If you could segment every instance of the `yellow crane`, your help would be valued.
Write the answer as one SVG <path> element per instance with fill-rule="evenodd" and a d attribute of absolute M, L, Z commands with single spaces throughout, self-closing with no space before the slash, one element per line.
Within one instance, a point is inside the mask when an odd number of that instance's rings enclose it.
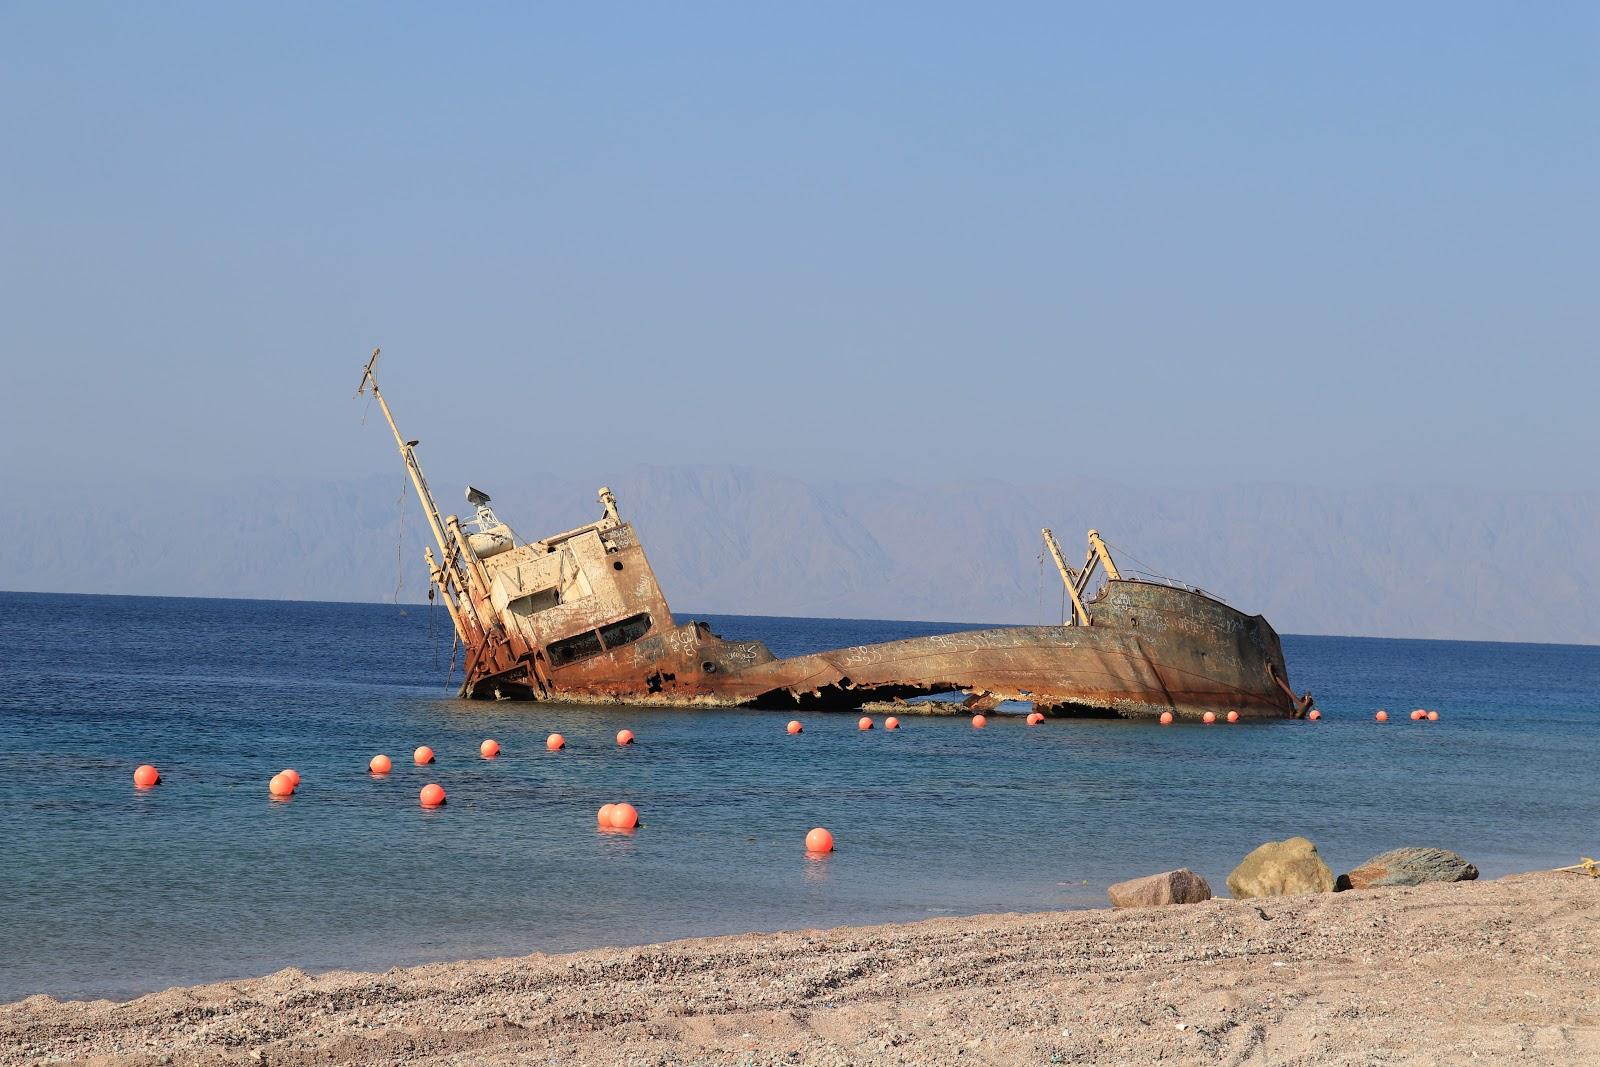
<path fill-rule="evenodd" d="M 1076 571 L 1068 565 L 1057 541 L 1050 528 L 1043 528 L 1042 533 L 1045 544 L 1054 560 L 1073 605 L 1071 625 L 1090 626 L 1092 622 L 1082 600 L 1096 564 L 1104 567 L 1108 580 L 1120 580 L 1121 576 L 1105 544 L 1096 530 L 1090 529 L 1087 535 L 1089 547 L 1085 562 L 1082 568 Z"/>

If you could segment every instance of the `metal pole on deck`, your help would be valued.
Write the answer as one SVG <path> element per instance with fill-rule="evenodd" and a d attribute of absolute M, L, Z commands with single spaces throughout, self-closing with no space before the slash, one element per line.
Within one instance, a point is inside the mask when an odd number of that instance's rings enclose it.
<path fill-rule="evenodd" d="M 437 542 L 440 552 L 448 555 L 448 542 L 435 504 L 414 452 L 414 447 L 419 441 L 405 439 L 401 434 L 386 400 L 381 393 L 375 373 L 375 366 L 380 356 L 380 349 L 376 347 L 364 370 L 357 396 L 363 395 L 370 382 L 372 395 L 378 402 L 392 433 Z"/>

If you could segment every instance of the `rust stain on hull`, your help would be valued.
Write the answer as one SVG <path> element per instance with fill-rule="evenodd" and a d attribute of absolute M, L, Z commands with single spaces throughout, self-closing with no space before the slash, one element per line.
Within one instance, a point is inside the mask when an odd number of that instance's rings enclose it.
<path fill-rule="evenodd" d="M 726 642 L 695 622 L 636 650 L 611 653 L 556 673 L 556 697 L 674 705 L 740 705 L 778 709 L 851 710 L 865 702 L 953 691 L 1031 703 L 1048 714 L 1159 715 L 1163 710 L 1197 717 L 1208 711 L 1238 710 L 1243 716 L 1293 716 L 1299 703 L 1272 679 L 1285 676 L 1279 639 L 1264 619 L 1245 615 L 1200 593 L 1148 583 L 1117 581 L 1092 606 L 1094 626 L 1023 626 L 957 632 L 775 659 L 760 642 Z"/>
<path fill-rule="evenodd" d="M 1187 718 L 1236 709 L 1245 717 L 1303 716 L 1312 700 L 1291 691 L 1278 636 L 1262 616 L 1250 616 L 1189 587 L 1123 578 L 1095 530 L 1083 569 L 1070 568 L 1049 530 L 1043 534 L 1074 603 L 1072 620 L 1061 626 L 1019 626 L 967 631 L 776 658 L 762 641 L 724 640 L 703 623 L 675 621 L 641 544 L 608 489 L 600 490 L 601 518 L 578 529 L 526 543 L 495 516 L 487 494 L 468 488 L 476 513 L 467 530 L 455 516 L 440 516 L 415 455 L 415 444 L 401 436 L 375 377 L 376 350 L 363 375 L 391 427 L 440 552 L 426 551 L 433 594 L 442 598 L 466 652 L 463 697 L 661 705 L 847 710 L 869 701 L 962 691 L 974 702 L 1025 701 L 1047 714 L 1155 716 L 1166 710 Z M 1102 566 L 1107 580 L 1091 597 L 1090 576 Z"/>

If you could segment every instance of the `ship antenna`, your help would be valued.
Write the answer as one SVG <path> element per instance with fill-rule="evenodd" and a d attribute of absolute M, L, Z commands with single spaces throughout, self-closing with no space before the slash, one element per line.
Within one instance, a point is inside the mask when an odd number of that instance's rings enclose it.
<path fill-rule="evenodd" d="M 438 511 L 415 454 L 414 447 L 419 443 L 416 439 L 408 440 L 401 435 L 391 411 L 379 388 L 375 370 L 380 354 L 380 348 L 374 348 L 372 355 L 365 366 L 356 396 L 364 395 L 370 383 L 372 397 L 376 399 L 389 426 L 441 552 L 448 555 L 447 542 Z"/>

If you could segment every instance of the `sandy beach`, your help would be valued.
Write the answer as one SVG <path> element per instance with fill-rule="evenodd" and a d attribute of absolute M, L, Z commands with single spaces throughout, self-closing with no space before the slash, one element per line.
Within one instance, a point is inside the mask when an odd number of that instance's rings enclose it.
<path fill-rule="evenodd" d="M 912 924 L 697 939 L 641 947 L 424 966 L 378 974 L 282 972 L 260 979 L 169 990 L 127 1002 L 63 1002 L 37 996 L 0 1008 L 0 1063 L 144 1064 L 724 1064 L 1521 1063 L 1600 1063 L 1600 879 L 1543 872 L 1490 881 L 1131 910 L 1098 910 L 932 920 Z"/>

